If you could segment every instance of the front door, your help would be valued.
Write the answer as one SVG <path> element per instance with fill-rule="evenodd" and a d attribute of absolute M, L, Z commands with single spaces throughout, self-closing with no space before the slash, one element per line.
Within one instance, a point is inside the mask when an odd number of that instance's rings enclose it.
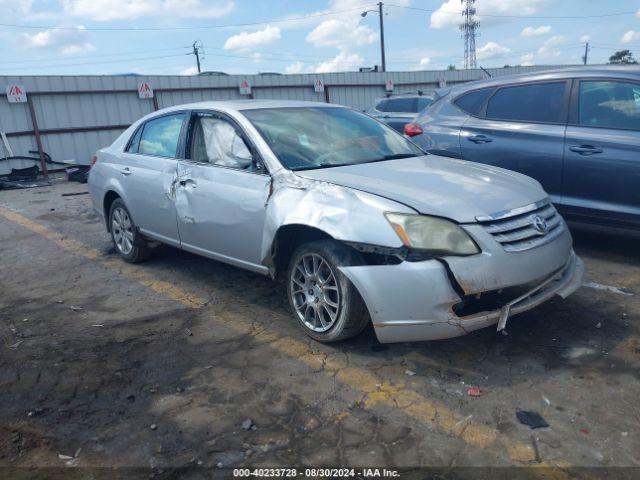
<path fill-rule="evenodd" d="M 623 226 L 634 225 L 640 228 L 640 83 L 621 80 L 584 79 L 579 81 L 574 89 L 571 117 L 566 136 L 564 168 L 564 202 L 567 213 L 584 220 Z"/>
<path fill-rule="evenodd" d="M 532 177 L 539 181 L 555 203 L 561 201 L 563 146 L 566 124 L 566 116 L 568 100 L 568 89 L 566 81 L 557 81 L 500 87 L 491 96 L 482 112 L 475 116 L 470 116 L 465 122 L 461 130 L 459 139 L 462 159 L 488 164 L 516 171 Z"/>
<path fill-rule="evenodd" d="M 127 204 L 134 221 L 144 234 L 170 244 L 179 245 L 179 240 L 175 206 L 172 191 L 177 169 L 177 161 L 181 148 L 180 141 L 182 128 L 187 116 L 187 113 L 176 113 L 154 118 L 141 126 L 134 136 L 125 153 L 126 164 L 120 170 L 127 199 Z"/>
<path fill-rule="evenodd" d="M 196 111 L 191 117 L 187 141 L 186 159 L 179 161 L 175 198 L 181 242 L 184 249 L 266 274 L 267 268 L 261 265 L 262 245 L 266 206 L 271 180 L 257 156 L 256 151 L 233 120 L 221 114 Z"/>

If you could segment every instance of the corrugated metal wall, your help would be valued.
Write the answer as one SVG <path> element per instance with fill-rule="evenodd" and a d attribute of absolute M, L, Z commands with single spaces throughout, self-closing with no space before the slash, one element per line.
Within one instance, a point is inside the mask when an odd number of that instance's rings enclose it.
<path fill-rule="evenodd" d="M 96 150 L 111 143 L 124 128 L 140 117 L 158 108 L 199 101 L 242 98 L 238 86 L 242 78 L 251 82 L 253 99 L 286 99 L 324 101 L 346 105 L 359 109 L 367 109 L 374 99 L 385 94 L 385 81 L 392 78 L 396 92 L 436 89 L 441 78 L 449 85 L 484 77 L 482 70 L 455 70 L 409 72 L 301 74 L 292 75 L 198 76 L 0 76 L 0 88 L 12 84 L 24 85 L 32 104 L 43 147 L 55 160 L 70 160 L 86 164 Z M 0 131 L 5 131 L 15 155 L 24 155 L 38 147 L 28 103 L 9 104 L 5 95 L 0 97 Z M 488 70 L 492 77 L 550 68 L 549 67 L 513 67 Z M 150 82 L 154 90 L 155 99 L 138 99 L 137 86 L 140 81 Z M 0 174 L 7 173 L 11 167 L 17 168 L 33 164 L 1 161 Z M 312 87 L 316 78 L 323 79 L 327 93 L 316 93 Z"/>

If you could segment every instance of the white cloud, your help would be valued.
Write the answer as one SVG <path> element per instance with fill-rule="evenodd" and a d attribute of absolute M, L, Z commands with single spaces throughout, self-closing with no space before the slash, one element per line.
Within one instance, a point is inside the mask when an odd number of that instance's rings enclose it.
<path fill-rule="evenodd" d="M 323 73 L 345 71 L 353 71 L 363 64 L 364 60 L 359 54 L 351 54 L 345 51 L 340 51 L 334 58 L 305 67 L 304 63 L 300 61 L 291 64 L 285 68 L 285 72 L 289 74 L 304 73 Z"/>
<path fill-rule="evenodd" d="M 416 71 L 424 70 L 431 65 L 431 58 L 427 56 L 424 56 L 418 60 L 417 64 L 413 65 L 409 70 Z"/>
<path fill-rule="evenodd" d="M 307 35 L 306 41 L 317 47 L 332 46 L 347 48 L 353 46 L 360 46 L 373 43 L 377 38 L 377 33 L 367 26 L 359 24 L 360 18 L 355 17 L 344 19 L 332 19 L 323 21 Z"/>
<path fill-rule="evenodd" d="M 538 54 L 549 54 L 558 55 L 559 53 L 555 48 L 562 44 L 566 41 L 565 37 L 561 35 L 558 35 L 551 37 L 544 42 L 542 46 L 538 50 Z"/>
<path fill-rule="evenodd" d="M 529 66 L 534 65 L 533 61 L 534 59 L 534 55 L 532 52 L 522 55 L 520 58 L 520 64 L 523 66 Z"/>
<path fill-rule="evenodd" d="M 640 40 L 640 31 L 628 30 L 623 36 L 621 40 L 621 43 L 625 44 L 633 41 Z"/>
<path fill-rule="evenodd" d="M 263 29 L 252 32 L 242 32 L 228 38 L 225 42 L 224 49 L 229 50 L 236 50 L 240 51 L 245 50 L 249 50 L 260 46 L 267 45 L 281 38 L 280 28 L 271 26 L 267 26 Z"/>
<path fill-rule="evenodd" d="M 303 73 L 304 71 L 304 65 L 302 62 L 298 61 L 290 65 L 285 68 L 285 73 L 290 74 L 296 74 Z"/>
<path fill-rule="evenodd" d="M 205 2 L 201 0 L 62 0 L 62 4 L 66 14 L 95 21 L 132 20 L 146 16 L 161 16 L 167 18 L 215 18 L 225 16 L 235 8 L 234 0 L 217 0 Z"/>
<path fill-rule="evenodd" d="M 525 37 L 540 36 L 547 34 L 551 31 L 551 26 L 544 26 L 534 27 L 528 26 L 521 31 L 521 35 Z"/>
<path fill-rule="evenodd" d="M 179 72 L 179 75 L 197 75 L 198 73 L 197 67 L 195 66 L 191 66 L 193 67 L 189 67 Z"/>
<path fill-rule="evenodd" d="M 478 18 L 484 25 L 495 23 L 506 20 L 498 17 L 482 17 L 482 15 L 514 15 L 525 16 L 532 15 L 538 12 L 543 4 L 547 3 L 548 0 L 477 0 L 476 7 Z M 460 0 L 447 0 L 430 16 L 430 24 L 431 28 L 457 27 L 462 21 L 461 13 L 462 9 Z"/>
<path fill-rule="evenodd" d="M 95 48 L 88 38 L 88 33 L 82 25 L 74 29 L 50 29 L 32 34 L 21 34 L 21 42 L 23 46 L 36 49 L 50 49 L 62 54 L 75 54 L 95 50 Z"/>
<path fill-rule="evenodd" d="M 510 49 L 506 47 L 500 45 L 495 42 L 489 41 L 483 46 L 477 49 L 476 54 L 478 60 L 489 59 L 501 55 L 509 53 Z"/>
<path fill-rule="evenodd" d="M 639 18 L 640 18 L 640 8 L 636 13 L 636 14 L 635 16 Z"/>
<path fill-rule="evenodd" d="M 356 69 L 363 64 L 364 60 L 359 54 L 350 54 L 346 52 L 340 52 L 333 59 L 321 62 L 307 70 L 313 73 L 323 73 L 343 71 L 351 71 Z"/>
<path fill-rule="evenodd" d="M 588 42 L 591 38 L 591 36 L 587 34 L 580 36 L 580 41 L 581 43 Z"/>

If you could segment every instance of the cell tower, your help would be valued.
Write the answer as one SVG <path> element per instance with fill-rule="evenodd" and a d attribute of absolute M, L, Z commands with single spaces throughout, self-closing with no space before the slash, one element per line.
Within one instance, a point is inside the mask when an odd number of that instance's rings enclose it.
<path fill-rule="evenodd" d="M 475 19 L 476 10 L 475 5 L 475 0 L 461 0 L 463 8 L 461 13 L 464 20 L 459 27 L 463 33 L 464 43 L 464 69 L 477 68 L 475 42 L 476 31 L 480 26 L 479 22 Z"/>

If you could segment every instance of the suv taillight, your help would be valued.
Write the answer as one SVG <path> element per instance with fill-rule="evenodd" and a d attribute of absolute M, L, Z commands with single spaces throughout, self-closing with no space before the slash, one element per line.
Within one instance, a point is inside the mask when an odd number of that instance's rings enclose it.
<path fill-rule="evenodd" d="M 423 129 L 421 127 L 418 123 L 412 122 L 413 123 L 409 123 L 404 126 L 404 134 L 410 137 L 420 135 L 423 133 Z"/>
<path fill-rule="evenodd" d="M 90 164 L 90 168 L 94 166 L 97 161 L 98 160 L 97 155 L 94 155 L 91 159 Z"/>

